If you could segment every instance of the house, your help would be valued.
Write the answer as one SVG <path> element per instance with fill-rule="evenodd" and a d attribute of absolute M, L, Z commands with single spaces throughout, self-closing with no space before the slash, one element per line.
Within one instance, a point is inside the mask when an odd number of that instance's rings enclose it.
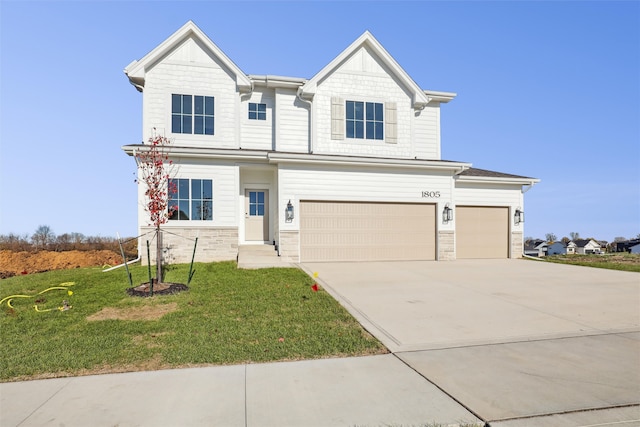
<path fill-rule="evenodd" d="M 163 242 L 177 263 L 191 260 L 191 246 L 183 240 L 199 236 L 196 261 L 236 259 L 239 245 L 272 245 L 282 259 L 291 262 L 360 260 L 452 260 L 458 258 L 518 258 L 523 252 L 524 192 L 540 180 L 528 177 L 474 168 L 470 162 L 441 160 L 440 108 L 457 97 L 455 93 L 422 89 L 369 32 L 364 33 L 311 78 L 246 74 L 191 21 L 140 59 L 129 64 L 124 70 L 131 84 L 142 93 L 143 141 L 148 141 L 154 130 L 172 139 L 171 159 L 178 167 L 174 182 L 180 190 L 171 196 L 181 211 L 168 222 Z M 150 230 L 142 206 L 139 212 L 140 235 Z M 127 155 L 148 148 L 143 143 L 122 146 Z M 144 202 L 144 189 L 139 187 L 139 201 Z M 300 59 L 314 54 L 300 51 Z"/>
<path fill-rule="evenodd" d="M 640 239 L 629 239 L 631 240 L 619 241 L 615 241 L 611 243 L 611 251 L 614 252 L 630 252 L 631 247 L 640 244 Z"/>
<path fill-rule="evenodd" d="M 601 244 L 593 239 L 576 239 L 574 243 L 576 244 L 576 254 L 601 254 Z"/>
<path fill-rule="evenodd" d="M 545 240 L 536 239 L 530 240 L 525 242 L 524 249 L 524 254 L 528 256 L 539 257 L 546 256 L 548 248 L 548 244 Z"/>
<path fill-rule="evenodd" d="M 560 241 L 552 243 L 548 246 L 547 255 L 551 256 L 552 255 L 560 255 L 575 254 L 577 245 L 572 241 L 567 242 Z"/>
<path fill-rule="evenodd" d="M 638 243 L 634 245 L 629 247 L 629 253 L 634 254 L 640 254 L 640 243 Z"/>

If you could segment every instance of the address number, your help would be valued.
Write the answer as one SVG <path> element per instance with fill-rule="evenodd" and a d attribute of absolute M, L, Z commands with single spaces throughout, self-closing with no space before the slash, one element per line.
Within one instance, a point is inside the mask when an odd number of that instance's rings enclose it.
<path fill-rule="evenodd" d="M 425 198 L 439 198 L 441 195 L 440 191 L 422 191 L 422 197 Z"/>

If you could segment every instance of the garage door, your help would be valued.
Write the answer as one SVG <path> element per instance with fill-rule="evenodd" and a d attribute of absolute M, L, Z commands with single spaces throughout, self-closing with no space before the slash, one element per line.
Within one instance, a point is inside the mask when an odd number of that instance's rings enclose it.
<path fill-rule="evenodd" d="M 313 261 L 371 261 L 394 260 L 435 260 L 435 205 L 419 204 L 368 203 L 348 202 L 303 201 L 300 205 L 300 232 L 301 260 L 306 262 Z"/>
<path fill-rule="evenodd" d="M 508 207 L 469 207 L 461 206 L 456 208 L 456 258 L 460 259 L 483 258 L 508 258 Z"/>

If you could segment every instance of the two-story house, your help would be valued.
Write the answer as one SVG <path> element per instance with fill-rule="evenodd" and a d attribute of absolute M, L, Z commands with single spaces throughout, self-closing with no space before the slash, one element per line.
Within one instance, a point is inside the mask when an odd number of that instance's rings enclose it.
<path fill-rule="evenodd" d="M 190 261 L 192 245 L 183 239 L 199 236 L 196 261 L 235 259 L 239 245 L 271 244 L 283 259 L 294 262 L 348 260 L 450 260 L 458 258 L 509 258 L 521 256 L 523 249 L 523 194 L 537 179 L 473 168 L 470 163 L 441 160 L 440 107 L 454 99 L 457 94 L 421 89 L 371 34 L 367 31 L 310 79 L 244 73 L 191 21 L 142 58 L 129 64 L 124 70 L 130 81 L 143 95 L 143 142 L 156 131 L 172 139 L 171 157 L 178 166 L 172 203 L 180 208 L 166 226 L 164 242 L 175 261 Z M 143 208 L 144 188 L 140 188 L 139 234 L 148 231 Z M 144 143 L 122 147 L 127 154 L 146 149 Z"/>

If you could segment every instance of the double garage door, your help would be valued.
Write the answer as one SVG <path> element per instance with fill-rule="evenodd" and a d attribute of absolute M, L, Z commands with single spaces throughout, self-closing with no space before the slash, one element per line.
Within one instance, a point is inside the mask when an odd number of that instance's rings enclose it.
<path fill-rule="evenodd" d="M 300 201 L 300 233 L 301 261 L 386 261 L 409 260 L 434 260 L 436 243 L 436 214 L 435 205 L 429 204 L 307 201 Z"/>
<path fill-rule="evenodd" d="M 435 260 L 436 248 L 436 210 L 434 204 L 352 202 L 302 201 L 300 205 L 300 239 L 301 261 L 387 261 L 410 260 Z M 509 258 L 508 207 L 457 206 L 455 210 L 456 220 L 456 259 L 485 258 Z"/>

